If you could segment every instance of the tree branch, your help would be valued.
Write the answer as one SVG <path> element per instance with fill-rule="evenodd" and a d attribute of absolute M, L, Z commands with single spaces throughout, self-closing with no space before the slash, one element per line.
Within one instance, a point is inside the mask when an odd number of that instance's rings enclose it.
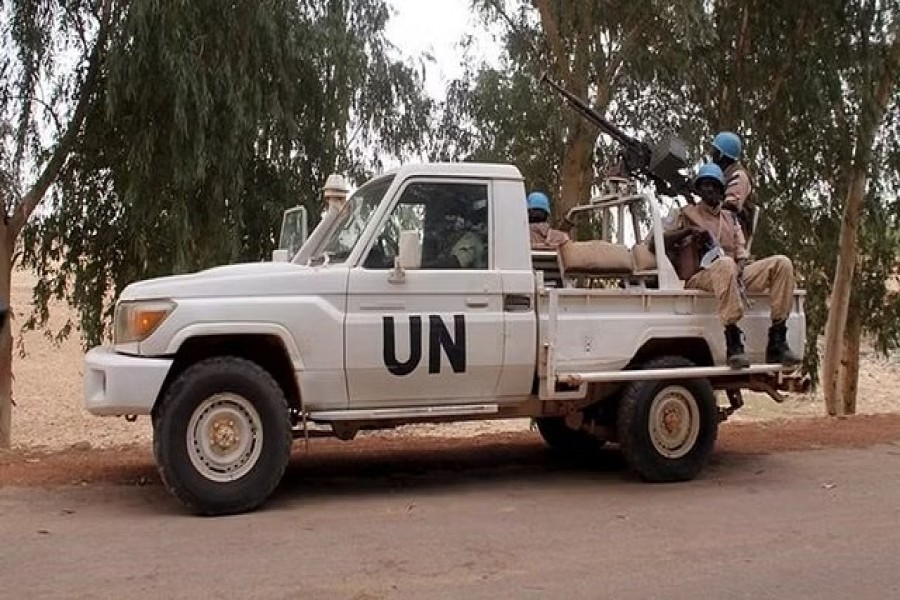
<path fill-rule="evenodd" d="M 79 98 L 68 126 L 53 151 L 51 156 L 38 178 L 15 209 L 9 223 L 9 238 L 15 240 L 28 220 L 44 197 L 47 191 L 57 177 L 70 153 L 89 109 L 90 99 L 99 76 L 102 59 L 108 35 L 112 0 L 104 0 L 103 13 L 98 30 L 97 39 L 88 60 L 88 69 L 79 91 Z"/>
<path fill-rule="evenodd" d="M 62 131 L 63 129 L 62 123 L 59 118 L 54 109 L 49 103 L 36 96 L 28 99 L 44 107 L 50 115 L 58 131 Z M 27 98 L 20 96 L 14 96 L 10 99 L 19 100 L 23 100 Z"/>
<path fill-rule="evenodd" d="M 86 52 L 89 47 L 85 31 L 84 23 L 77 11 L 72 6 L 65 2 L 63 9 L 71 20 L 75 26 L 75 29 L 81 42 L 83 51 Z"/>
<path fill-rule="evenodd" d="M 617 51 L 610 56 L 605 69 L 604 78 L 605 83 L 598 82 L 598 88 L 602 88 L 604 84 L 607 88 L 606 94 L 609 95 L 609 91 L 613 88 L 623 66 L 625 57 L 635 43 L 637 38 L 643 29 L 641 23 L 637 22 L 628 32 L 623 39 Z M 606 98 L 607 105 L 610 98 Z"/>
<path fill-rule="evenodd" d="M 796 55 L 796 47 L 800 44 L 808 40 L 810 22 L 805 14 L 800 19 L 795 28 L 787 51 L 779 69 L 772 80 L 769 103 L 765 111 L 765 121 L 767 125 L 770 124 L 778 104 L 778 99 L 783 89 L 788 77 L 788 73 L 794 63 Z"/>
<path fill-rule="evenodd" d="M 854 160 L 857 166 L 867 167 L 872 154 L 875 137 L 879 128 L 878 124 L 883 117 L 889 103 L 891 93 L 897 85 L 897 75 L 900 70 L 900 23 L 894 29 L 894 39 L 890 46 L 884 65 L 884 70 L 876 88 L 872 103 L 864 103 L 858 126 L 857 146 L 854 152 Z"/>
<path fill-rule="evenodd" d="M 571 69 L 573 81 L 584 82 L 584 95 L 588 95 L 588 85 L 590 81 L 590 55 L 591 51 L 590 36 L 590 27 L 591 23 L 590 16 L 587 10 L 588 2 L 578 2 L 576 8 L 577 26 L 574 30 L 572 65 Z M 576 91 L 581 94 L 581 89 Z"/>
<path fill-rule="evenodd" d="M 548 39 L 556 68 L 557 76 L 568 84 L 571 72 L 568 65 L 567 54 L 559 30 L 558 20 L 554 17 L 549 0 L 536 0 L 536 4 L 539 11 L 544 31 Z"/>

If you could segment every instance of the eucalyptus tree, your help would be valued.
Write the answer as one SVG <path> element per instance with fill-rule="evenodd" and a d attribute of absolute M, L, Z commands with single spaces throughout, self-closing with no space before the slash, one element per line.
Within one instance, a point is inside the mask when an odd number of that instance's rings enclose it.
<path fill-rule="evenodd" d="M 122 7 L 114 0 L 57 2 L 34 0 L 4 0 L 1 5 L 3 46 L 0 58 L 0 202 L 4 210 L 0 228 L 0 300 L 9 306 L 12 268 L 22 232 L 64 167 L 75 146 L 101 84 L 103 61 L 107 58 L 111 33 L 121 20 Z M 11 438 L 12 376 L 12 322 L 0 334 L 0 447 L 9 447 Z"/>
<path fill-rule="evenodd" d="M 854 412 L 861 333 L 871 333 L 882 352 L 896 346 L 900 324 L 896 299 L 885 286 L 897 263 L 897 239 L 888 232 L 897 217 L 895 195 L 898 140 L 896 136 L 897 66 L 894 54 L 897 0 L 806 0 L 774 4 L 760 0 L 718 0 L 708 3 L 686 3 L 664 15 L 670 35 L 649 49 L 642 79 L 652 72 L 651 95 L 638 90 L 623 106 L 650 126 L 669 107 L 681 107 L 680 126 L 697 154 L 703 153 L 712 134 L 718 129 L 738 130 L 746 143 L 747 164 L 755 176 L 757 203 L 763 208 L 760 230 L 754 249 L 757 254 L 783 253 L 793 257 L 801 285 L 807 289 L 807 370 L 814 375 L 819 367 L 818 340 L 825 330 L 826 361 L 821 370 L 828 413 Z M 855 278 L 847 275 L 858 262 L 860 269 Z"/>
<path fill-rule="evenodd" d="M 5 263 L 0 249 L 0 275 L 5 275 L 7 300 L 13 245 L 31 213 L 43 201 L 42 209 L 26 230 L 22 246 L 24 263 L 37 270 L 36 312 L 25 326 L 46 325 L 48 301 L 59 297 L 74 304 L 79 318 L 57 334 L 63 335 L 78 325 L 88 345 L 101 341 L 113 316 L 111 301 L 131 280 L 185 272 L 221 263 L 262 258 L 272 249 L 277 222 L 283 208 L 299 203 L 318 209 L 316 196 L 329 171 L 340 170 L 358 177 L 379 168 L 385 156 L 419 148 L 431 109 L 417 69 L 399 59 L 383 33 L 390 14 L 384 0 L 240 0 L 223 4 L 217 0 L 98 2 L 16 1 L 3 4 L 14 25 L 3 32 L 7 51 L 2 72 L 7 121 L 3 181 L 12 180 L 7 204 L 25 208 L 9 211 L 15 228 Z M 8 395 L 11 353 L 10 332 L 6 330 L 0 358 L 0 444 L 9 441 L 9 411 L 2 408 Z M 39 174 L 29 188 L 30 174 L 16 165 L 32 164 Z"/>
<path fill-rule="evenodd" d="M 445 119 L 441 133 L 452 138 L 438 154 L 450 150 L 463 157 L 503 157 L 515 161 L 525 172 L 530 184 L 544 188 L 555 197 L 554 212 L 558 215 L 588 198 L 595 180 L 599 131 L 565 106 L 549 89 L 539 83 L 540 75 L 546 74 L 589 103 L 595 111 L 604 114 L 613 107 L 622 80 L 640 58 L 659 20 L 659 14 L 668 10 L 661 2 L 628 2 L 591 0 L 529 1 L 473 0 L 486 21 L 504 26 L 504 49 L 500 68 L 470 68 L 465 76 L 453 84 L 448 95 L 449 122 Z"/>
<path fill-rule="evenodd" d="M 452 89 L 443 131 L 451 141 L 442 148 L 466 156 L 513 160 L 522 166 L 528 180 L 563 189 L 565 204 L 584 197 L 565 184 L 564 173 L 579 172 L 568 180 L 588 184 L 600 169 L 575 149 L 594 145 L 564 107 L 554 106 L 534 81 L 542 67 L 623 125 L 652 139 L 671 129 L 686 138 L 694 164 L 703 162 L 712 135 L 719 129 L 734 129 L 744 138 L 746 162 L 753 173 L 762 216 L 754 254 L 785 253 L 794 259 L 800 284 L 808 290 L 806 367 L 814 376 L 819 365 L 818 340 L 830 315 L 834 324 L 847 322 L 846 335 L 830 332 L 827 346 L 847 369 L 842 381 L 846 410 L 853 411 L 860 333 L 872 334 L 881 352 L 897 346 L 899 328 L 897 298 L 884 284 L 897 267 L 897 237 L 886 232 L 897 223 L 898 113 L 890 52 L 897 0 L 799 0 L 789 3 L 686 0 L 627 4 L 508 1 L 503 5 L 510 27 L 501 69 L 474 67 Z M 601 43 L 619 49 L 621 62 L 607 88 L 589 77 L 586 87 L 572 74 L 585 65 L 581 52 L 593 30 Z M 848 317 L 828 309 L 831 292 L 841 295 L 850 290 Z M 502 19 L 498 2 L 476 1 L 490 19 Z M 841 220 L 846 208 L 857 219 L 846 224 L 841 241 Z M 826 387 L 829 413 L 837 412 L 834 396 Z M 860 265 L 848 287 L 845 267 Z M 858 249 L 850 249 L 849 240 L 859 225 Z M 609 23 L 633 25 L 612 32 L 602 29 Z M 611 155 L 601 144 L 593 160 Z M 595 28 L 582 28 L 589 13 Z M 835 274 L 842 272 L 841 285 L 835 285 Z M 598 63 L 611 56 L 600 51 Z"/>

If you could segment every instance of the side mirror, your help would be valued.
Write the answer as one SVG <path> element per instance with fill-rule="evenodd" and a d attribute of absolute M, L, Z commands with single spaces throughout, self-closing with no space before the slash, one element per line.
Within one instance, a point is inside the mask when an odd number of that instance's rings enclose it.
<path fill-rule="evenodd" d="M 272 257 L 272 262 L 278 263 L 279 262 L 290 262 L 290 255 L 288 249 L 277 249 L 273 250 Z"/>
<path fill-rule="evenodd" d="M 419 241 L 419 232 L 415 230 L 405 230 L 400 232 L 399 245 L 399 265 L 401 269 L 416 270 L 421 268 L 421 245 Z"/>
<path fill-rule="evenodd" d="M 406 270 L 416 270 L 420 268 L 421 264 L 421 246 L 419 242 L 419 235 L 418 231 L 412 230 L 405 230 L 400 232 L 398 255 L 394 260 L 394 267 L 391 272 L 388 281 L 397 284 L 405 282 L 406 276 Z"/>
<path fill-rule="evenodd" d="M 281 251 L 286 252 L 288 256 L 287 261 L 291 260 L 296 254 L 305 242 L 308 237 L 308 216 L 307 209 L 303 206 L 296 206 L 284 212 L 280 234 L 278 248 L 273 254 L 273 262 L 283 262 L 279 253 L 277 259 L 275 254 Z"/>

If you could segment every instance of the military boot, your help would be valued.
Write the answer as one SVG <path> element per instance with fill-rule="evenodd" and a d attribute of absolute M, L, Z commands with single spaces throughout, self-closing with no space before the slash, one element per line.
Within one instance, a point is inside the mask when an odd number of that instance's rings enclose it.
<path fill-rule="evenodd" d="M 766 352 L 766 362 L 770 364 L 779 364 L 790 367 L 800 364 L 801 359 L 792 352 L 787 342 L 787 329 L 785 321 L 778 321 L 773 323 L 769 330 L 768 341 Z"/>
<path fill-rule="evenodd" d="M 743 331 L 735 324 L 731 324 L 725 327 L 726 349 L 726 357 L 728 366 L 734 369 L 746 368 L 750 366 L 750 362 L 745 353 L 743 342 Z"/>

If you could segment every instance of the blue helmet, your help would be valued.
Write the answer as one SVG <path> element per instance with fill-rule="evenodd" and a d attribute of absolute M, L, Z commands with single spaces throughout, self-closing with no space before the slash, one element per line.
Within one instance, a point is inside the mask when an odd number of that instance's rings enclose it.
<path fill-rule="evenodd" d="M 541 210 L 550 215 L 550 201 L 547 195 L 541 192 L 531 192 L 527 198 L 527 208 Z"/>
<path fill-rule="evenodd" d="M 742 143 L 739 136 L 732 132 L 723 131 L 717 134 L 714 139 L 712 145 L 717 149 L 725 156 L 733 160 L 738 160 L 741 154 L 742 148 Z"/>
<path fill-rule="evenodd" d="M 700 181 L 704 179 L 712 179 L 719 183 L 723 189 L 726 187 L 726 180 L 722 169 L 714 163 L 707 163 L 700 167 L 700 168 L 695 179 L 695 185 L 699 185 Z"/>

